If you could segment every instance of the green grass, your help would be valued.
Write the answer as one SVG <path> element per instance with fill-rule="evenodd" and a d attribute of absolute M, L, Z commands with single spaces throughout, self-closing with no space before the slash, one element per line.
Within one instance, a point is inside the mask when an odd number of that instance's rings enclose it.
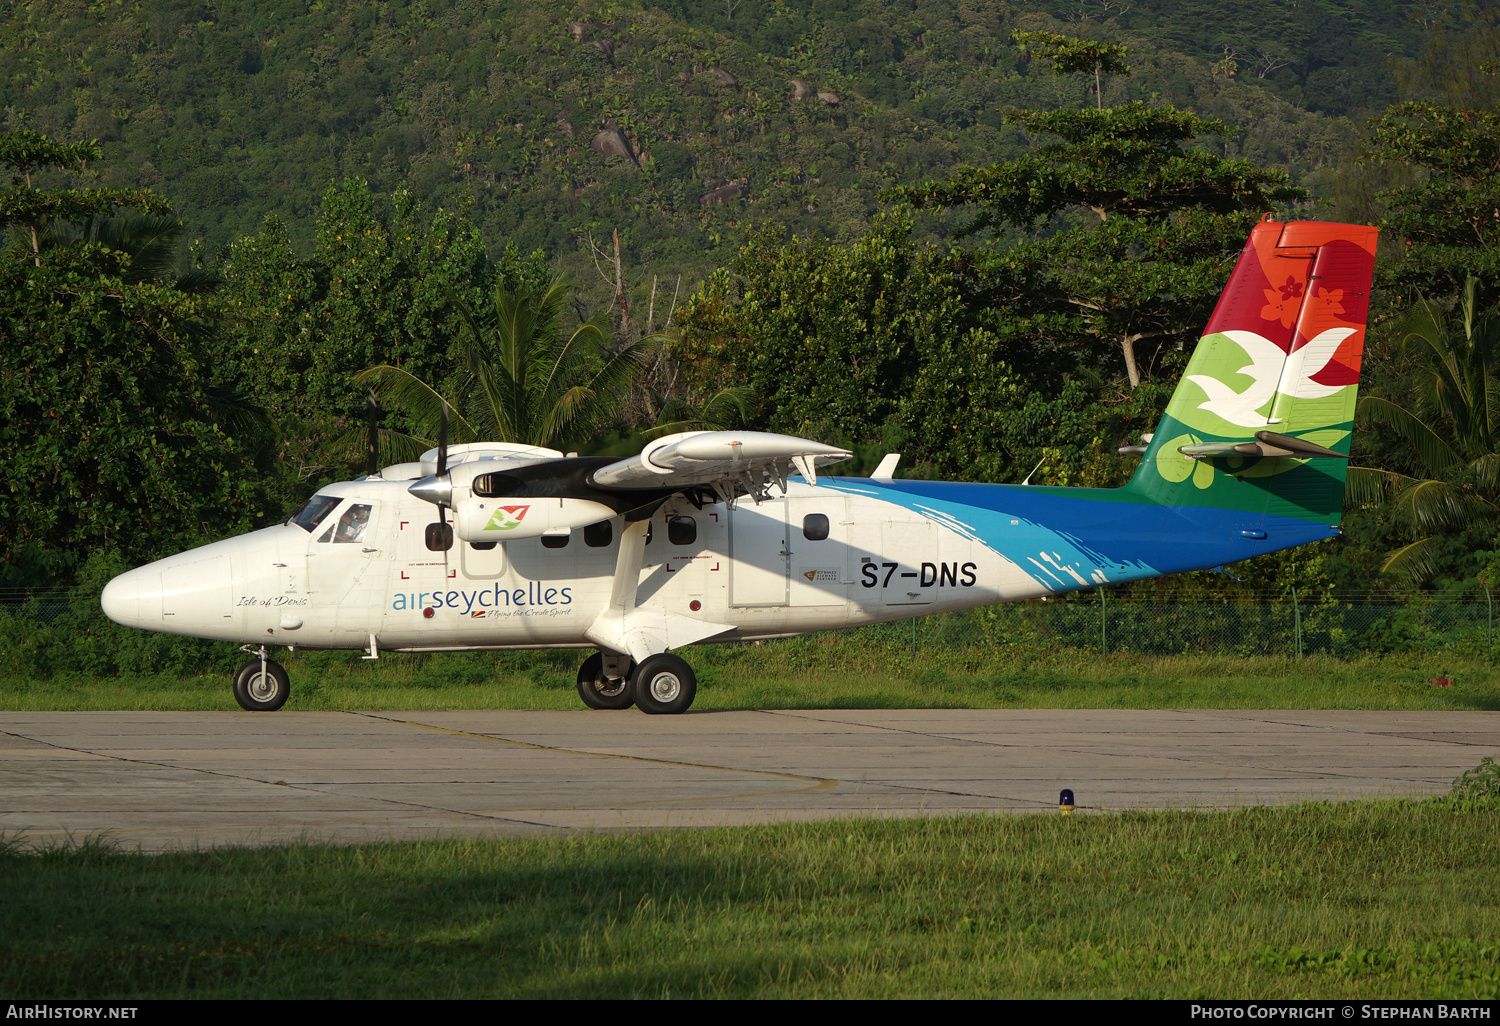
<path fill-rule="evenodd" d="M 1352 659 L 1214 655 L 1149 656 L 1021 649 L 909 649 L 834 633 L 777 642 L 696 647 L 683 652 L 700 677 L 696 709 L 775 708 L 1178 708 L 1500 709 L 1500 676 L 1493 661 L 1479 656 L 1399 654 Z M 463 709 L 467 708 L 580 709 L 573 683 L 583 650 L 418 656 L 394 654 L 366 663 L 352 653 L 314 653 L 286 661 L 294 685 L 290 710 Z M 67 674 L 0 682 L 0 710 L 234 710 L 226 672 L 209 676 L 169 673 L 100 677 Z M 1454 679 L 1454 687 L 1437 689 L 1428 682 L 1439 675 Z"/>
<path fill-rule="evenodd" d="M 1201 812 L 854 820 L 717 830 L 336 847 L 300 845 L 151 856 L 118 852 L 96 841 L 32 851 L 18 838 L 0 850 L 0 991 L 20 997 L 829 997 L 1006 996 L 1339 998 L 1500 997 L 1500 873 L 1496 873 L 1500 805 L 1386 801 Z"/>

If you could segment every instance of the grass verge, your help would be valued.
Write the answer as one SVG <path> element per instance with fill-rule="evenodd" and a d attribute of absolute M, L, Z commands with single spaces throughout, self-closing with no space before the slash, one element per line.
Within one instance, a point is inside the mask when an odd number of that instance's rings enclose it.
<path fill-rule="evenodd" d="M 830 997 L 1001 996 L 1341 998 L 1493 998 L 1500 995 L 1500 874 L 1495 873 L 1500 806 L 1437 800 L 1316 804 L 1230 811 L 843 821 L 719 830 L 338 847 L 300 845 L 149 856 L 119 852 L 99 841 L 35 850 L 14 838 L 0 847 L 0 991 L 22 997 Z"/>
<path fill-rule="evenodd" d="M 909 649 L 837 634 L 824 634 L 778 642 L 695 647 L 684 652 L 700 678 L 696 708 L 1157 708 L 1500 709 L 1500 677 L 1492 660 L 1473 656 L 1400 654 L 1345 660 L 1323 657 L 1094 655 L 1073 650 Z M 362 710 L 486 708 L 579 709 L 574 683 L 583 650 L 421 656 L 394 654 L 366 663 L 351 653 L 312 653 L 286 661 L 294 686 L 288 710 Z M 0 710 L 232 710 L 228 672 L 209 676 L 168 673 L 98 678 L 64 673 L 44 679 L 12 679 L 0 684 Z M 1453 687 L 1433 687 L 1431 679 L 1452 678 Z"/>

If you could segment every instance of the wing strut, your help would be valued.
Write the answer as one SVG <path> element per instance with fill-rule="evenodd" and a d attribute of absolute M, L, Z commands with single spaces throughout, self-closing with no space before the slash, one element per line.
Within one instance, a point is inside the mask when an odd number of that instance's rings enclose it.
<path fill-rule="evenodd" d="M 584 633 L 584 637 L 606 651 L 627 654 L 639 663 L 652 656 L 701 641 L 734 629 L 734 625 L 711 622 L 672 612 L 660 607 L 641 607 L 636 605 L 650 519 L 626 523 L 622 530 L 609 603 Z"/>

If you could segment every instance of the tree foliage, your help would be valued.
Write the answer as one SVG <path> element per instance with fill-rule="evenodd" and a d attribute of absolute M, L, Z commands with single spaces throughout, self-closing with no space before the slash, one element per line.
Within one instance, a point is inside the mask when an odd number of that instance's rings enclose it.
<path fill-rule="evenodd" d="M 377 363 L 399 365 L 422 377 L 441 379 L 461 361 L 462 320 L 451 298 L 481 306 L 493 273 L 478 232 L 461 217 L 443 211 L 426 219 L 411 193 L 401 190 L 392 197 L 392 212 L 383 214 L 366 182 L 351 179 L 328 188 L 316 226 L 316 247 L 307 258 L 298 258 L 281 219 L 269 218 L 258 234 L 236 242 L 221 267 L 224 280 L 221 296 L 231 357 L 246 383 L 267 401 L 303 401 L 335 412 L 358 404 L 351 376 Z M 535 277 L 545 272 L 538 256 L 524 261 L 512 249 L 502 263 L 512 277 Z"/>
<path fill-rule="evenodd" d="M 374 386 L 383 402 L 405 413 L 418 437 L 391 435 L 392 451 L 412 458 L 435 441 L 445 410 L 452 410 L 452 441 L 500 441 L 552 447 L 586 438 L 617 414 L 621 401 L 654 356 L 661 336 L 650 336 L 612 348 L 606 310 L 568 330 L 569 301 L 575 286 L 557 276 L 540 285 L 510 289 L 502 280 L 493 286 L 490 312 L 482 320 L 460 307 L 469 335 L 462 378 L 447 396 L 409 370 L 391 365 L 374 366 L 358 375 L 354 384 Z"/>
<path fill-rule="evenodd" d="M 41 237 L 54 222 L 74 223 L 110 214 L 123 206 L 143 213 L 170 214 L 172 208 L 166 199 L 146 189 L 41 189 L 32 181 L 36 173 L 58 168 L 82 168 L 88 161 L 101 159 L 102 149 L 96 140 L 69 144 L 53 141 L 36 130 L 22 129 L 0 136 L 0 167 L 10 174 L 9 186 L 0 193 L 0 230 L 12 232 L 12 245 L 24 246 L 29 241 L 33 263 L 40 264 Z"/>
<path fill-rule="evenodd" d="M 404 186 L 428 209 L 462 210 L 495 248 L 512 240 L 524 253 L 539 248 L 582 281 L 589 269 L 584 238 L 620 228 L 626 261 L 647 274 L 703 273 L 731 260 L 749 228 L 776 221 L 801 236 L 851 240 L 867 232 L 880 189 L 941 176 L 957 165 L 1023 154 L 1026 140 L 1000 111 L 1087 103 L 1082 75 L 1060 79 L 1021 57 L 1009 38 L 1013 29 L 1061 27 L 1001 0 L 938 0 L 918 6 L 863 0 L 748 0 L 732 20 L 701 0 L 640 4 L 546 0 L 518 5 L 355 0 L 341 4 L 137 2 L 125 6 L 41 2 L 17 6 L 0 27 L 0 107 L 33 111 L 35 125 L 60 139 L 102 139 L 112 154 L 92 185 L 156 188 L 173 200 L 209 253 L 257 231 L 269 213 L 282 219 L 299 254 L 313 244 L 310 225 L 329 181 L 360 178 L 387 197 Z M 1196 3 L 1191 17 L 1136 7 L 1124 24 L 1149 16 L 1140 31 L 1112 34 L 1131 47 L 1134 77 L 1113 82 L 1111 95 L 1169 103 L 1245 125 L 1239 154 L 1302 174 L 1321 166 L 1346 132 L 1330 114 L 1347 114 L 1354 99 L 1391 80 L 1380 50 L 1407 54 L 1413 47 L 1387 0 L 1357 18 L 1330 16 L 1325 2 L 1251 16 Z M 1242 46 L 1287 47 L 1299 61 L 1267 79 L 1215 77 L 1208 69 L 1224 32 Z M 593 149 L 597 136 L 617 129 L 634 158 Z M 748 191 L 705 205 L 704 196 L 732 184 Z M 1341 76 L 1315 88 L 1299 84 L 1310 74 Z M 795 100 L 794 78 L 815 91 Z M 1054 14 L 1071 17 L 1073 5 L 1052 4 Z"/>
<path fill-rule="evenodd" d="M 203 296 L 132 270 L 132 247 L 118 248 L 102 240 L 120 241 L 105 231 L 84 232 L 84 219 L 117 209 L 133 199 L 116 192 L 53 195 L 36 188 L 37 197 L 8 208 L 73 219 L 72 244 L 30 245 L 35 222 L 12 220 L 23 241 L 0 258 L 0 302 L 7 314 L 0 322 L 0 443 L 8 453 L 0 493 L 0 545 L 4 551 L 3 579 L 9 584 L 30 584 L 49 575 L 67 575 L 94 553 L 111 548 L 138 562 L 255 521 L 258 505 L 249 445 L 228 434 L 215 399 L 213 358 L 205 330 Z M 68 151 L 28 132 L 19 140 L 0 136 L 0 152 L 38 160 L 98 151 L 93 146 Z M 166 208 L 161 196 L 136 197 L 147 211 Z"/>
<path fill-rule="evenodd" d="M 1105 110 L 1011 112 L 1006 119 L 1062 140 L 1041 145 L 1033 155 L 982 167 L 961 169 L 944 181 L 891 190 L 886 196 L 923 207 L 978 210 L 960 230 L 962 236 L 988 230 L 998 239 L 1019 235 L 1004 255 L 1011 266 L 1048 268 L 1043 290 L 1067 299 L 1082 331 L 1120 350 L 1130 388 L 1138 387 L 1167 341 L 1183 342 L 1201 328 L 1258 213 L 1276 203 L 1301 197 L 1284 173 L 1182 145 L 1205 133 L 1228 134 L 1227 125 L 1187 112 L 1135 103 Z M 1135 347 L 1142 339 L 1155 341 L 1144 372 Z M 1081 209 L 1093 213 L 1095 222 L 1068 217 Z"/>
<path fill-rule="evenodd" d="M 798 239 L 778 245 L 773 235 L 744 248 L 737 263 L 710 278 L 682 316 L 683 337 L 673 351 L 703 389 L 731 382 L 748 383 L 766 397 L 762 422 L 769 429 L 838 440 L 872 456 L 905 447 L 904 470 L 974 480 L 1018 480 L 1041 461 L 1049 483 L 1109 483 L 1119 468 L 1113 451 L 1133 409 L 1127 401 L 1101 408 L 1094 388 L 1068 380 L 1071 365 L 1055 341 L 1066 334 L 1069 315 L 1058 305 L 1050 320 L 1039 311 L 1046 273 L 981 253 L 946 253 L 911 241 L 911 221 L 898 210 L 877 219 L 874 231 L 853 245 L 841 246 Z"/>
<path fill-rule="evenodd" d="M 1049 61 L 1055 74 L 1086 73 L 1095 79 L 1094 91 L 1099 109 L 1103 109 L 1103 79 L 1105 75 L 1127 76 L 1132 72 L 1125 60 L 1128 51 L 1122 45 L 1096 40 L 1081 39 L 1041 30 L 1027 31 L 1015 30 L 1010 38 L 1028 53 Z"/>
<path fill-rule="evenodd" d="M 1479 306 L 1479 281 L 1470 278 L 1454 314 L 1431 300 L 1421 299 L 1401 321 L 1403 355 L 1415 365 L 1414 393 L 1409 401 L 1398 402 L 1376 395 L 1360 399 L 1356 418 L 1363 423 L 1383 423 L 1407 444 L 1415 460 L 1416 473 L 1351 467 L 1348 494 L 1353 502 L 1376 502 L 1389 492 L 1396 522 L 1408 532 L 1421 536 L 1388 555 L 1381 569 L 1405 572 L 1423 583 L 1434 576 L 1447 538 L 1481 526 L 1491 533 L 1500 516 L 1500 316 Z"/>
<path fill-rule="evenodd" d="M 1419 180 L 1381 195 L 1386 211 L 1381 225 L 1401 242 L 1398 259 L 1382 268 L 1382 284 L 1400 291 L 1403 296 L 1447 297 L 1456 295 L 1470 276 L 1480 279 L 1481 306 L 1500 301 L 1500 110 L 1476 110 L 1442 106 L 1425 101 L 1404 103 L 1390 109 L 1372 123 L 1372 154 L 1378 161 L 1402 161 L 1420 170 Z"/>

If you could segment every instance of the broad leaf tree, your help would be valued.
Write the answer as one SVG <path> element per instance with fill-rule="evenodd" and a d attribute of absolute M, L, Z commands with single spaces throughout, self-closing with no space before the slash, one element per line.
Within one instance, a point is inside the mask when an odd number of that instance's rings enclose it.
<path fill-rule="evenodd" d="M 40 189 L 33 182 L 33 174 L 54 169 L 76 170 L 103 157 L 99 142 L 60 143 L 30 128 L 0 135 L 0 166 L 10 177 L 8 185 L 0 194 L 0 229 L 12 233 L 11 246 L 28 250 L 35 266 L 40 266 L 42 238 L 55 222 L 76 223 L 92 217 L 105 216 L 122 207 L 147 214 L 171 215 L 170 202 L 150 190 L 97 188 L 75 189 Z"/>
<path fill-rule="evenodd" d="M 1392 108 L 1372 123 L 1372 155 L 1379 161 L 1402 161 L 1421 170 L 1419 181 L 1380 195 L 1387 208 L 1381 224 L 1396 240 L 1396 260 L 1384 262 L 1381 269 L 1382 285 L 1397 290 L 1398 298 L 1456 296 L 1471 276 L 1479 279 L 1479 302 L 1485 306 L 1500 300 L 1500 110 L 1465 109 L 1411 101 Z"/>
<path fill-rule="evenodd" d="M 982 254 L 942 251 L 912 243 L 910 218 L 897 211 L 878 217 L 871 233 L 850 246 L 798 239 L 782 244 L 771 233 L 744 249 L 736 263 L 709 278 L 679 320 L 684 332 L 673 351 L 695 388 L 705 394 L 729 382 L 746 382 L 763 397 L 758 423 L 770 429 L 841 442 L 858 454 L 840 473 L 872 469 L 886 451 L 904 450 L 903 471 L 976 480 L 1018 480 L 1040 461 L 1046 461 L 1045 480 L 1104 483 L 1089 466 L 1100 447 L 1076 447 L 1078 439 L 1104 438 L 1110 454 L 1118 443 L 1105 419 L 1129 417 L 1130 410 L 1100 410 L 1091 389 L 1065 384 L 1065 356 L 1051 346 L 1070 322 L 1066 310 L 1054 303 L 1050 317 L 1042 314 L 1044 274 Z M 1010 312 L 1023 304 L 1032 315 L 1017 319 Z"/>
<path fill-rule="evenodd" d="M 16 586 L 69 578 L 94 553 L 114 549 L 131 561 L 142 561 L 253 523 L 259 508 L 248 448 L 227 433 L 215 408 L 214 377 L 203 297 L 132 263 L 137 247 L 127 246 L 97 219 L 168 210 L 164 198 L 136 190 L 40 190 L 28 184 L 28 174 L 46 166 L 68 171 L 99 156 L 96 144 L 55 144 L 34 132 L 0 136 L 0 153 L 13 178 L 2 208 L 11 243 L 0 264 L 0 445 L 6 454 L 0 488 L 0 578 Z M 53 231 L 60 220 L 71 232 Z"/>
<path fill-rule="evenodd" d="M 460 216 L 443 210 L 426 217 L 409 191 L 397 190 L 388 213 L 381 211 L 366 182 L 352 179 L 329 187 L 317 221 L 315 250 L 304 259 L 295 253 L 285 224 L 269 217 L 259 233 L 234 243 L 221 267 L 224 283 L 221 293 L 229 345 L 241 373 L 258 396 L 299 409 L 341 410 L 355 407 L 361 399 L 350 378 L 376 363 L 401 366 L 422 377 L 442 379 L 463 362 L 464 326 L 453 297 L 472 306 L 482 306 L 495 274 L 536 281 L 547 273 L 538 255 L 526 261 L 510 250 L 495 269 L 488 260 L 479 233 Z"/>
<path fill-rule="evenodd" d="M 981 167 L 962 168 L 943 181 L 892 190 L 887 196 L 929 209 L 974 211 L 957 232 L 962 237 L 988 231 L 1000 244 L 1004 263 L 1014 268 L 1045 268 L 1044 290 L 1064 298 L 1074 311 L 1076 329 L 1118 350 L 1130 388 L 1140 386 L 1164 345 L 1184 343 L 1201 329 L 1254 222 L 1273 204 L 1301 197 L 1284 173 L 1186 145 L 1201 136 L 1229 134 L 1226 124 L 1173 108 L 1134 103 L 1110 109 L 1040 112 L 1011 111 L 1006 121 L 1056 138 L 1026 157 Z"/>
<path fill-rule="evenodd" d="M 1131 70 L 1126 62 L 1127 50 L 1123 45 L 1094 40 L 1079 39 L 1052 32 L 1015 30 L 1010 38 L 1029 54 L 1049 61 L 1054 72 L 1060 74 L 1082 73 L 1092 75 L 1095 81 L 1094 88 L 1098 108 L 1103 109 L 1103 80 L 1105 75 L 1128 76 Z"/>

